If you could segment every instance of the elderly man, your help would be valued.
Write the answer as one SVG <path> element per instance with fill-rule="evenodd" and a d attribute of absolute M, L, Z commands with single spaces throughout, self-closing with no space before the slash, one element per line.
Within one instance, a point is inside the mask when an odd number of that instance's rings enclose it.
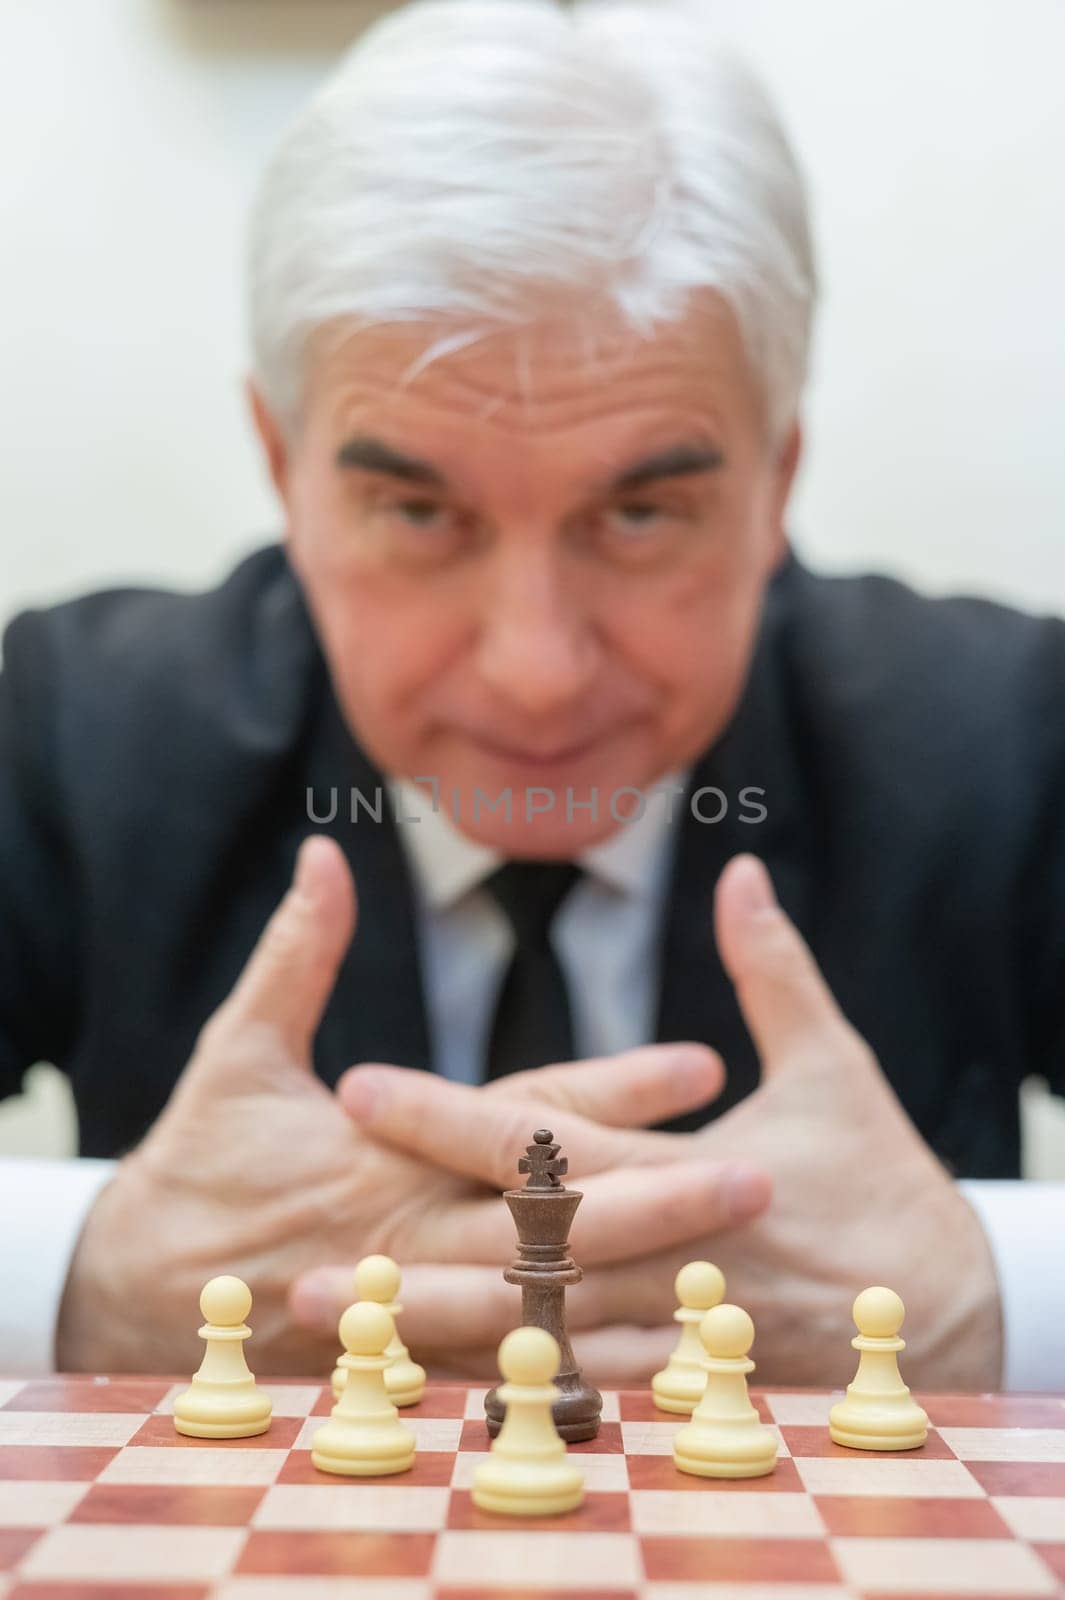
<path fill-rule="evenodd" d="M 586 1195 L 573 1241 L 587 1274 L 570 1307 L 578 1354 L 598 1382 L 639 1381 L 670 1345 L 671 1278 L 683 1260 L 710 1254 L 755 1320 L 764 1379 L 827 1384 L 848 1375 L 853 1292 L 886 1280 L 909 1302 L 910 1374 L 925 1386 L 1036 1385 L 1062 1377 L 1062 1288 L 1038 1270 L 1039 1237 L 1061 1236 L 1061 1191 L 1019 1183 L 1018 1085 L 1036 1071 L 1065 1089 L 1064 628 L 975 601 L 929 601 L 884 578 L 819 579 L 799 564 L 785 532 L 816 284 L 800 176 L 764 94 L 686 18 L 662 8 L 487 3 L 408 6 L 368 34 L 286 134 L 258 198 L 252 242 L 253 420 L 284 510 L 285 534 L 206 595 L 113 591 L 17 619 L 6 634 L 0 730 L 0 1092 L 42 1057 L 67 1071 L 77 1098 L 84 1160 L 66 1167 L 7 1167 L 4 1364 L 176 1369 L 202 1280 L 236 1270 L 255 1287 L 259 1369 L 326 1371 L 356 1257 L 383 1248 L 406 1263 L 407 1337 L 434 1371 L 485 1374 L 516 1307 L 499 1271 L 514 1243 L 499 1195 L 534 1127 L 552 1126 Z"/>

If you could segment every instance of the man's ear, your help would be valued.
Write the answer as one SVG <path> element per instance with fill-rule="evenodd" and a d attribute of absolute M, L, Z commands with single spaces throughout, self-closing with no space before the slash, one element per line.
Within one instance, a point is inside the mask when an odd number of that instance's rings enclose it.
<path fill-rule="evenodd" d="M 245 391 L 254 427 L 260 441 L 271 478 L 282 503 L 287 505 L 288 477 L 288 449 L 281 427 L 266 402 L 253 379 L 249 377 L 245 383 Z"/>
<path fill-rule="evenodd" d="M 802 453 L 803 437 L 800 420 L 796 417 L 783 443 L 778 450 L 774 466 L 775 478 L 771 511 L 771 570 L 775 569 L 785 557 L 789 548 L 786 526 L 787 507 Z"/>

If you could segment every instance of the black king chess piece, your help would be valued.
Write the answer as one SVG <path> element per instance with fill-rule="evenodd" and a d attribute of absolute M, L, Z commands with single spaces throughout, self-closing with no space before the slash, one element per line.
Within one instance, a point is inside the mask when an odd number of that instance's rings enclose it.
<path fill-rule="evenodd" d="M 598 1433 L 603 1399 L 597 1390 L 585 1383 L 575 1361 L 566 1326 L 565 1288 L 582 1280 L 582 1270 L 568 1254 L 568 1234 L 583 1193 L 563 1187 L 560 1181 L 569 1167 L 550 1131 L 538 1130 L 517 1166 L 520 1173 L 528 1175 L 526 1187 L 506 1191 L 503 1197 L 515 1221 L 519 1244 L 519 1257 L 504 1273 L 505 1281 L 522 1286 L 522 1324 L 541 1327 L 553 1335 L 561 1349 L 560 1371 L 554 1381 L 562 1393 L 552 1408 L 559 1435 L 569 1442 L 591 1439 Z M 488 1431 L 494 1437 L 502 1424 L 505 1408 L 494 1388 L 486 1397 L 485 1406 Z"/>

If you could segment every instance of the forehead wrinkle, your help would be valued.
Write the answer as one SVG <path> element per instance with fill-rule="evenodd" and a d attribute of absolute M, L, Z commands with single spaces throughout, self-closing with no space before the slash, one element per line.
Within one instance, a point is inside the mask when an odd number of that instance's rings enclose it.
<path fill-rule="evenodd" d="M 680 336 L 664 340 L 608 339 L 589 321 L 562 341 L 548 339 L 534 358 L 533 347 L 542 329 L 509 329 L 504 343 L 498 334 L 444 353 L 415 370 L 408 337 L 399 341 L 401 361 L 396 360 L 396 341 L 386 340 L 362 349 L 366 360 L 333 368 L 335 414 L 347 424 L 376 411 L 401 416 L 405 407 L 441 415 L 448 424 L 466 416 L 471 426 L 489 426 L 505 436 L 532 437 L 601 420 L 606 425 L 621 411 L 675 410 L 720 430 L 723 425 L 721 395 L 727 419 L 730 372 L 727 350 L 698 348 L 698 341 Z M 579 333 L 579 359 L 572 334 Z"/>
<path fill-rule="evenodd" d="M 353 331 L 341 339 L 321 341 L 325 380 L 363 377 L 363 387 L 378 390 L 377 400 L 424 396 L 427 388 L 450 384 L 458 397 L 468 394 L 478 417 L 491 417 L 510 404 L 528 412 L 535 404 L 549 412 L 601 385 L 627 382 L 653 390 L 663 381 L 688 388 L 694 380 L 704 392 L 722 378 L 733 384 L 737 357 L 746 366 L 735 317 L 715 292 L 693 299 L 683 319 L 661 325 L 642 336 L 597 305 L 581 306 L 517 323 L 460 327 L 390 324 Z M 509 366 L 515 375 L 512 392 L 500 379 Z"/>
<path fill-rule="evenodd" d="M 436 381 L 451 382 L 459 389 L 498 393 L 501 373 L 509 366 L 514 375 L 514 392 L 519 399 L 531 398 L 537 388 L 582 391 L 605 375 L 622 376 L 629 374 L 641 381 L 656 381 L 663 373 L 667 378 L 696 371 L 704 374 L 723 361 L 724 353 L 714 348 L 699 350 L 691 331 L 649 340 L 632 336 L 610 339 L 590 321 L 566 330 L 564 338 L 553 337 L 551 328 L 514 328 L 462 343 L 424 360 L 419 355 L 408 362 L 403 375 L 403 386 L 413 387 L 414 378 L 422 385 Z"/>
<path fill-rule="evenodd" d="M 581 424 L 601 417 L 604 421 L 625 410 L 675 407 L 690 413 L 696 410 L 712 415 L 713 374 L 708 366 L 697 377 L 698 395 L 693 395 L 692 373 L 679 383 L 677 369 L 664 362 L 646 370 L 631 387 L 621 376 L 615 382 L 593 381 L 589 374 L 560 373 L 558 386 L 534 381 L 528 366 L 516 366 L 514 392 L 501 391 L 498 375 L 451 372 L 438 372 L 430 383 L 427 370 L 416 387 L 404 390 L 401 399 L 452 415 L 466 410 L 478 421 L 492 421 L 506 431 L 534 431 Z"/>
<path fill-rule="evenodd" d="M 650 429 L 664 437 L 668 431 L 710 434 L 710 443 L 724 443 L 719 411 L 708 395 L 629 394 L 616 385 L 595 388 L 583 383 L 571 393 L 524 403 L 495 389 L 485 389 L 483 401 L 475 407 L 468 404 L 468 396 L 482 392 L 478 385 L 462 384 L 463 400 L 457 403 L 452 384 L 432 384 L 415 391 L 391 392 L 388 398 L 401 401 L 398 413 L 386 402 L 382 407 L 371 389 L 354 376 L 337 396 L 336 419 L 345 428 L 356 427 L 373 433 L 375 410 L 385 421 L 399 422 L 400 436 L 388 440 L 398 448 L 429 458 L 433 450 L 416 442 L 421 429 L 443 427 L 445 438 L 467 416 L 467 427 L 487 430 L 506 443 L 536 442 L 587 427 L 594 431 L 582 450 L 605 469 L 621 470 L 643 449 L 638 436 L 626 449 L 594 437 L 596 425 L 611 429 L 618 420 L 646 418 Z M 411 438 L 402 438 L 408 422 L 414 431 Z M 447 461 L 436 462 L 447 474 Z"/>

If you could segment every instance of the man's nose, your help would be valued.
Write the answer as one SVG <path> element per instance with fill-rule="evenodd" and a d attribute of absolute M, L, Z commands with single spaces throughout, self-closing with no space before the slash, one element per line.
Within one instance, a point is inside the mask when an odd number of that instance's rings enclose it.
<path fill-rule="evenodd" d="M 602 655 L 597 628 L 563 573 L 544 555 L 502 563 L 487 590 L 479 643 L 478 666 L 483 679 L 502 698 L 531 715 L 545 715 L 579 698 L 591 683 Z"/>

